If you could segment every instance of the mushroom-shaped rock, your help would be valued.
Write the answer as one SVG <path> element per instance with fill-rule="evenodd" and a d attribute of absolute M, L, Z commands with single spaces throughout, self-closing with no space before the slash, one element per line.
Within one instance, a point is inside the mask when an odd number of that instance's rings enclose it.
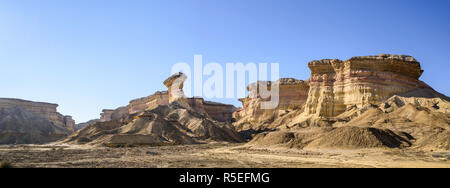
<path fill-rule="evenodd" d="M 163 83 L 168 88 L 169 96 L 169 103 L 171 103 L 181 98 L 185 98 L 183 90 L 183 84 L 187 77 L 184 73 L 179 72 L 175 74 L 166 79 Z"/>

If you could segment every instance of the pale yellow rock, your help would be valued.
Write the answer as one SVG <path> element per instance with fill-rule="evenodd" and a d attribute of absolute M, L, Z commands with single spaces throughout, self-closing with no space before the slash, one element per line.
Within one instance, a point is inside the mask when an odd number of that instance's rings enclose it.
<path fill-rule="evenodd" d="M 234 118 L 238 121 L 233 124 L 239 130 L 261 130 L 273 128 L 282 123 L 287 119 L 281 117 L 288 117 L 287 115 L 294 111 L 301 110 L 306 101 L 309 88 L 308 84 L 304 81 L 291 78 L 283 78 L 275 82 L 279 87 L 279 105 L 274 109 L 261 109 L 261 103 L 269 100 L 268 99 L 264 99 L 258 95 L 258 90 L 251 90 L 252 86 L 256 88 L 258 84 L 267 84 L 269 91 L 271 88 L 272 82 L 259 82 L 250 84 L 247 89 L 250 91 L 249 96 L 240 100 L 242 103 L 243 107 L 234 113 Z"/>
<path fill-rule="evenodd" d="M 342 113 L 348 108 L 354 106 L 361 107 L 367 104 L 378 104 L 393 95 L 407 92 L 419 88 L 430 88 L 428 85 L 418 80 L 423 71 L 420 66 L 419 62 L 409 56 L 387 55 L 383 54 L 378 56 L 370 56 L 354 57 L 345 61 L 328 59 L 317 61 L 311 61 L 308 65 L 311 70 L 311 76 L 309 79 L 310 89 L 308 98 L 305 108 L 305 115 L 309 114 L 324 117 L 334 117 Z"/>

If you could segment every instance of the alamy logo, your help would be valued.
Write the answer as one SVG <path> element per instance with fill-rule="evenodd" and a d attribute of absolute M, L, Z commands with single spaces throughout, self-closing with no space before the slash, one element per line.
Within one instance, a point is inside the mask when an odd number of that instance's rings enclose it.
<path fill-rule="evenodd" d="M 203 64 L 203 55 L 194 55 L 194 66 L 192 70 L 190 65 L 186 63 L 178 63 L 172 66 L 171 73 L 174 74 L 181 72 L 187 76 L 177 78 L 174 82 L 179 84 L 173 84 L 170 89 L 173 91 L 177 91 L 183 88 L 184 93 L 189 96 L 203 96 L 207 98 L 244 98 L 248 88 L 249 94 L 249 98 L 259 98 L 264 99 L 261 105 L 261 109 L 273 109 L 277 107 L 279 103 L 279 82 L 258 82 L 258 80 L 271 80 L 274 81 L 279 80 L 279 63 L 270 63 L 270 79 L 268 78 L 269 70 L 269 63 L 249 63 L 245 64 L 241 63 L 225 63 L 225 72 L 222 65 L 218 63 L 209 63 Z M 247 89 L 247 83 L 251 83 Z M 203 80 L 205 75 L 207 79 Z"/>

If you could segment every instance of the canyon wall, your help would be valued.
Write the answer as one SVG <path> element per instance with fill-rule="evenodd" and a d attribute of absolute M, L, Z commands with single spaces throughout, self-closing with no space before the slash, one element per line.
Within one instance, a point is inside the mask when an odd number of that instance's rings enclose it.
<path fill-rule="evenodd" d="M 305 107 L 305 115 L 313 115 L 323 117 L 335 117 L 351 107 L 361 107 L 367 104 L 377 104 L 393 95 L 403 93 L 418 88 L 429 88 L 429 86 L 418 80 L 423 72 L 418 61 L 411 56 L 382 54 L 377 56 L 368 56 L 354 57 L 345 61 L 334 59 L 327 59 L 310 62 L 308 65 L 311 70 L 311 76 L 308 81 L 310 86 L 308 97 Z"/>
<path fill-rule="evenodd" d="M 24 110 L 43 117 L 56 125 L 67 128 L 68 129 L 73 131 L 75 123 L 71 116 L 65 116 L 57 112 L 57 109 L 58 105 L 56 104 L 29 101 L 18 99 L 0 98 L 0 108 L 10 109 L 15 108 L 20 108 Z"/>

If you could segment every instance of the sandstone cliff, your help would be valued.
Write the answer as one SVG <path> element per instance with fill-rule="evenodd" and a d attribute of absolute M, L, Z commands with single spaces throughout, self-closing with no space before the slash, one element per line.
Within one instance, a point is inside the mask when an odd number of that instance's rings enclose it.
<path fill-rule="evenodd" d="M 283 119 L 288 119 L 292 116 L 292 112 L 298 113 L 302 110 L 308 95 L 309 86 L 307 82 L 290 78 L 283 78 L 275 82 L 279 87 L 279 91 L 278 95 L 279 99 L 279 104 L 277 108 L 273 109 L 261 109 L 261 102 L 268 101 L 269 99 L 264 99 L 258 95 L 258 84 L 266 84 L 268 89 L 271 89 L 272 82 L 268 81 L 253 83 L 248 86 L 249 96 L 240 100 L 243 107 L 237 110 L 233 115 L 236 120 L 234 124 L 238 131 L 244 132 L 253 130 L 254 131 L 260 131 L 275 128 L 284 123 Z M 249 89 L 253 87 L 257 88 L 257 90 Z"/>
<path fill-rule="evenodd" d="M 0 144 L 33 144 L 44 143 L 58 140 L 65 137 L 74 131 L 75 122 L 71 116 L 65 116 L 57 112 L 57 104 L 29 101 L 17 99 L 0 98 Z"/>
<path fill-rule="evenodd" d="M 308 66 L 311 70 L 311 76 L 308 80 L 309 88 L 307 98 L 302 110 L 298 110 L 288 113 L 288 118 L 278 117 L 270 122 L 278 122 L 264 126 L 275 128 L 280 131 L 259 134 L 250 144 L 254 146 L 263 145 L 281 145 L 285 147 L 295 147 L 300 148 L 317 147 L 339 148 L 346 147 L 350 148 L 381 147 L 414 147 L 422 149 L 441 150 L 450 150 L 450 101 L 448 97 L 437 92 L 419 79 L 423 71 L 418 61 L 411 56 L 382 54 L 377 56 L 370 56 L 354 57 L 344 61 L 333 59 L 327 59 L 309 62 Z M 253 121 L 252 125 L 259 125 Z M 247 119 L 252 118 L 248 114 Z M 238 129 L 241 124 L 237 124 Z"/>
<path fill-rule="evenodd" d="M 370 56 L 354 57 L 345 61 L 328 59 L 310 62 L 308 65 L 311 70 L 311 76 L 309 80 L 310 88 L 305 108 L 305 113 L 325 117 L 334 117 L 340 114 L 350 107 L 355 106 L 360 107 L 367 104 L 378 104 L 392 95 L 403 93 L 418 88 L 429 88 L 429 86 L 418 80 L 423 71 L 419 63 L 414 58 L 409 56 L 389 55 L 381 55 L 377 56 Z"/>
<path fill-rule="evenodd" d="M 42 117 L 59 126 L 64 127 L 72 131 L 74 130 L 75 121 L 73 120 L 71 116 L 65 116 L 57 112 L 58 104 L 47 103 L 41 102 L 36 102 L 19 99 L 0 98 L 0 108 L 11 109 L 16 108 L 20 108 L 26 111 L 30 112 L 34 114 Z"/>
<path fill-rule="evenodd" d="M 34 114 L 22 108 L 14 107 L 12 108 L 0 108 L 0 144 L 41 144 L 50 142 L 58 140 L 64 138 L 72 132 L 64 127 L 56 125 L 48 119 L 43 116 Z"/>

